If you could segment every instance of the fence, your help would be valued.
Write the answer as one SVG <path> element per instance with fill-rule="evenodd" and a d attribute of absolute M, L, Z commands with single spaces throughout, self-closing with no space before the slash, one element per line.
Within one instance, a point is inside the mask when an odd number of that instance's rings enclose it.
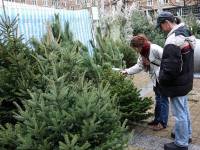
<path fill-rule="evenodd" d="M 13 18 L 17 16 L 18 16 L 19 19 L 18 24 L 18 31 L 20 35 L 23 34 L 25 40 L 29 40 L 32 36 L 40 40 L 47 31 L 47 23 L 53 20 L 54 14 L 59 14 L 62 26 L 64 26 L 64 24 L 67 20 L 69 23 L 69 27 L 73 34 L 75 39 L 79 40 L 87 47 L 88 47 L 90 54 L 92 53 L 92 48 L 89 41 L 92 40 L 92 21 L 91 16 L 88 10 L 81 10 L 73 11 L 61 9 L 57 9 L 44 7 L 35 6 L 10 2 L 5 2 L 5 7 L 6 13 L 9 17 Z M 3 13 L 3 9 L 1 4 L 0 9 L 0 15 L 4 14 Z"/>

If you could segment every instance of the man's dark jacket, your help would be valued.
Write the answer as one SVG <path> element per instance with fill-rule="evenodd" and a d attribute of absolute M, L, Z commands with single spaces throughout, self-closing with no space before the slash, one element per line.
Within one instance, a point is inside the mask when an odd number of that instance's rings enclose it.
<path fill-rule="evenodd" d="M 178 26 L 175 30 L 168 34 L 168 37 L 166 41 L 163 53 L 160 69 L 159 78 L 160 90 L 163 96 L 164 95 L 170 97 L 184 96 L 188 94 L 192 89 L 193 85 L 193 74 L 194 62 L 193 58 L 194 54 L 194 50 L 191 48 L 189 44 L 186 44 L 185 48 L 183 43 L 183 45 L 181 45 L 181 44 L 185 38 L 183 37 L 187 37 L 191 36 L 191 35 L 188 29 L 186 29 L 184 25 L 178 25 Z"/>

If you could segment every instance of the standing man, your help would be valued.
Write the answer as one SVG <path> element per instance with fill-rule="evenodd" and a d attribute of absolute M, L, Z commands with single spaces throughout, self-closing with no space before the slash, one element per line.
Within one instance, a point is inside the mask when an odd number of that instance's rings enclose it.
<path fill-rule="evenodd" d="M 164 146 L 164 150 L 188 150 L 188 142 L 192 135 L 190 116 L 188 104 L 188 98 L 187 94 L 192 90 L 193 84 L 193 70 L 194 62 L 193 58 L 194 52 L 190 44 L 186 39 L 192 36 L 191 35 L 190 31 L 185 27 L 184 23 L 181 23 L 181 20 L 169 12 L 161 12 L 157 19 L 157 26 L 163 31 L 168 33 L 164 48 L 162 57 L 160 70 L 159 77 L 160 89 L 162 94 L 171 98 L 172 113 L 175 118 L 175 126 L 174 130 L 175 138 L 174 142 L 165 144 Z"/>

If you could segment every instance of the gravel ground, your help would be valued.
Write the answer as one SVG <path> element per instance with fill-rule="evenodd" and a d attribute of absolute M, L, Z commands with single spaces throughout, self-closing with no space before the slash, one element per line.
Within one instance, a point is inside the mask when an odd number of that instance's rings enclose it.
<path fill-rule="evenodd" d="M 145 125 L 139 125 L 133 129 L 135 130 L 134 137 L 131 138 L 129 142 L 129 150 L 163 150 L 163 146 L 165 142 L 166 143 L 173 141 L 170 138 L 171 128 L 173 127 L 174 123 L 172 116 L 171 117 L 170 115 L 168 128 L 164 131 L 160 131 L 156 133 L 154 132 Z M 189 94 L 189 103 L 191 115 L 193 130 L 193 144 L 190 144 L 189 149 L 190 150 L 200 150 L 200 132 L 199 128 L 200 124 L 200 95 L 200 79 L 194 79 L 193 85 L 193 89 Z M 150 96 L 154 97 L 154 94 L 150 85 L 151 80 L 149 78 L 148 74 L 144 72 L 142 72 L 134 76 L 133 81 L 136 87 L 140 89 L 145 88 L 140 93 L 146 96 Z"/>
<path fill-rule="evenodd" d="M 137 148 L 140 148 L 142 150 L 161 150 L 165 149 L 163 147 L 165 143 L 173 142 L 172 141 L 172 140 L 165 138 L 161 138 L 157 136 L 148 135 L 140 134 L 136 134 L 134 138 L 132 138 L 129 142 L 130 145 L 133 145 L 129 147 L 129 150 L 130 150 L 134 149 L 133 150 Z M 200 145 L 198 145 L 190 144 L 189 146 L 189 150 L 200 150 Z"/>

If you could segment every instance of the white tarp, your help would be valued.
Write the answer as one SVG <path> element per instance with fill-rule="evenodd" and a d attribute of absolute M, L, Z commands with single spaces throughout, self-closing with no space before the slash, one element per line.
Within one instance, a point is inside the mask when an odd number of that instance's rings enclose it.
<path fill-rule="evenodd" d="M 72 11 L 72 10 L 61 9 L 57 9 L 45 7 L 41 7 L 33 5 L 29 5 L 11 2 L 4 2 L 5 4 L 6 14 L 12 18 L 15 18 L 17 15 L 19 19 L 19 34 L 23 34 L 26 41 L 32 37 L 39 39 L 43 37 L 47 30 L 47 23 L 51 21 L 53 19 L 54 15 L 55 14 L 59 14 L 61 23 L 63 26 L 66 21 L 70 22 L 69 23 L 69 25 L 75 39 L 80 40 L 85 46 L 89 48 L 89 52 L 91 53 L 92 52 L 92 48 L 90 44 L 89 40 L 92 40 L 92 18 L 88 10 L 87 9 L 81 10 Z M 0 15 L 3 15 L 3 10 L 2 5 L 0 2 Z"/>

